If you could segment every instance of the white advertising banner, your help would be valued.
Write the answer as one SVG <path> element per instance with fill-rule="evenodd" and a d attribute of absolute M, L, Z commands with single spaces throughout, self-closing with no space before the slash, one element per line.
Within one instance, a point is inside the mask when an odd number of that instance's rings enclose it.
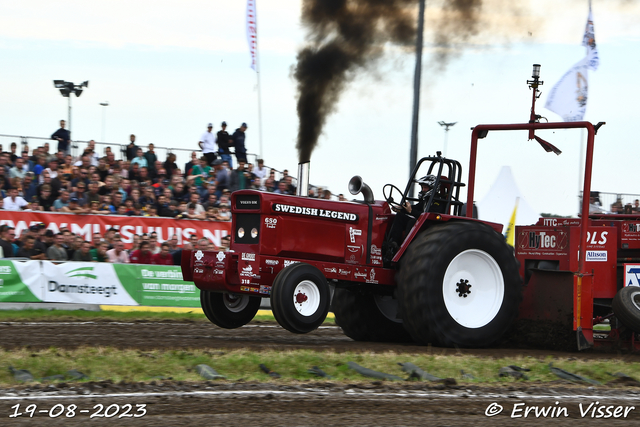
<path fill-rule="evenodd" d="M 118 277 L 112 264 L 104 263 L 92 263 L 70 262 L 59 264 L 54 264 L 50 262 L 42 262 L 42 275 L 45 281 L 41 300 L 49 302 L 58 302 L 81 303 L 109 305 L 138 305 L 123 286 Z"/>

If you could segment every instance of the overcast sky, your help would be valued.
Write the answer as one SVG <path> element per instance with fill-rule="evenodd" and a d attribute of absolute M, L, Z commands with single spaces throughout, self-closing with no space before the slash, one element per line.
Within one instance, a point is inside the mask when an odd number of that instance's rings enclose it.
<path fill-rule="evenodd" d="M 57 129 L 57 120 L 67 117 L 67 102 L 52 85 L 54 79 L 91 83 L 80 98 L 73 98 L 72 128 L 75 140 L 93 139 L 125 144 L 133 132 L 141 144 L 194 149 L 208 122 L 228 122 L 232 131 L 243 122 L 249 123 L 246 142 L 249 152 L 259 153 L 258 108 L 255 71 L 251 70 L 245 30 L 245 1 L 142 0 L 80 1 L 0 0 L 0 55 L 3 64 L 0 85 L 0 134 L 48 136 Z M 458 122 L 449 133 L 447 155 L 462 162 L 466 180 L 471 126 L 483 123 L 512 123 L 529 121 L 530 92 L 526 84 L 533 63 L 542 63 L 542 93 L 537 112 L 554 122 L 561 118 L 543 107 L 547 95 L 559 78 L 586 53 L 581 43 L 588 12 L 588 0 L 513 0 L 507 9 L 501 0 L 485 0 L 480 18 L 482 33 L 458 44 L 444 70 L 434 63 L 433 27 L 448 16 L 441 11 L 441 2 L 428 0 L 418 154 L 422 157 L 443 149 L 444 131 L 437 121 Z M 354 174 L 361 175 L 380 199 L 383 184 L 392 183 L 404 189 L 408 177 L 414 53 L 388 45 L 387 53 L 374 70 L 358 74 L 343 94 L 335 113 L 330 116 L 311 163 L 311 182 L 339 193 L 348 193 L 347 183 Z M 640 2 L 629 0 L 593 0 L 596 39 L 601 59 L 600 69 L 589 74 L 590 91 L 585 121 L 606 121 L 596 140 L 593 189 L 607 192 L 640 193 L 635 163 L 637 102 L 639 98 Z M 298 50 L 305 45 L 306 30 L 300 23 L 301 0 L 257 0 L 259 49 L 261 69 L 263 155 L 267 165 L 296 172 L 296 84 L 291 76 Z M 504 164 L 511 166 L 517 184 L 534 210 L 568 215 L 577 213 L 580 131 L 558 131 L 539 134 L 563 150 L 562 156 L 546 153 L 523 132 L 490 136 L 480 148 L 476 200 L 482 200 Z M 106 111 L 98 103 L 109 101 Z"/>

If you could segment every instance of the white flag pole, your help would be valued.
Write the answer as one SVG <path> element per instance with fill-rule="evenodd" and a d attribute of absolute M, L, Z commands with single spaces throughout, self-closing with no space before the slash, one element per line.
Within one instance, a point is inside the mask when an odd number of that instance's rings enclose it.
<path fill-rule="evenodd" d="M 259 158 L 263 159 L 263 151 L 262 128 L 262 124 L 261 101 L 261 95 L 260 72 L 260 65 L 258 45 L 257 28 L 257 18 L 256 20 L 256 71 L 257 81 L 258 103 L 258 108 L 259 142 Z"/>

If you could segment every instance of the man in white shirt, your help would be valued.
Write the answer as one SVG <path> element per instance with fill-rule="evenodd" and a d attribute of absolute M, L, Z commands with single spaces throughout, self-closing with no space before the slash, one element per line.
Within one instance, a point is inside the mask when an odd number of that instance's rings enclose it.
<path fill-rule="evenodd" d="M 28 203 L 22 197 L 18 196 L 18 191 L 15 187 L 9 190 L 9 196 L 3 199 L 4 210 L 13 211 L 21 211 L 26 207 Z"/>
<path fill-rule="evenodd" d="M 213 126 L 210 122 L 207 127 L 207 131 L 202 134 L 198 143 L 201 149 L 203 154 L 207 160 L 207 165 L 210 166 L 216 160 L 217 156 L 216 154 L 215 137 L 212 131 Z"/>

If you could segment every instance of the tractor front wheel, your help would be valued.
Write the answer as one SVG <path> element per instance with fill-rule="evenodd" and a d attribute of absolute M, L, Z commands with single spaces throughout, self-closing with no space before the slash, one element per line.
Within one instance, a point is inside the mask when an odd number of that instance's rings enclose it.
<path fill-rule="evenodd" d="M 517 314 L 522 297 L 522 285 L 512 248 L 507 245 L 501 235 L 485 224 L 468 221 L 458 221 L 436 226 L 417 236 L 402 259 L 398 284 L 398 294 L 405 326 L 416 342 L 423 344 L 436 343 L 444 346 L 477 347 L 488 346 L 500 338 L 511 325 Z"/>
<path fill-rule="evenodd" d="M 636 286 L 626 286 L 619 290 L 614 297 L 612 304 L 613 312 L 622 324 L 636 333 L 640 333 L 640 287 Z"/>
<path fill-rule="evenodd" d="M 295 263 L 280 271 L 273 282 L 271 293 L 271 305 L 274 316 L 281 326 L 293 333 L 308 333 L 318 328 L 326 318 L 330 303 L 330 291 L 325 276 L 315 267 L 305 263 Z"/>
<path fill-rule="evenodd" d="M 200 290 L 201 305 L 204 313 L 210 321 L 221 328 L 230 329 L 238 328 L 250 322 L 255 316 L 260 306 L 261 298 L 229 293 L 221 293 Z"/>
<path fill-rule="evenodd" d="M 356 341 L 393 342 L 412 342 L 411 337 L 402 324 L 402 320 L 397 318 L 397 300 L 391 296 L 376 295 L 355 290 L 336 288 L 333 298 L 332 307 L 336 321 L 346 335 Z"/>

